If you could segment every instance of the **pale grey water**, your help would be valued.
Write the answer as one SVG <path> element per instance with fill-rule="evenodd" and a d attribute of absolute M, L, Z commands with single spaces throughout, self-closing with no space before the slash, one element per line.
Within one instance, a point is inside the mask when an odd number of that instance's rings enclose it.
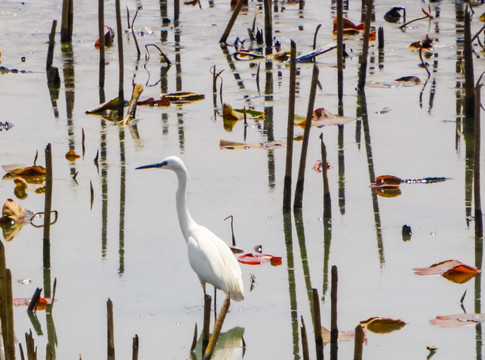
<path fill-rule="evenodd" d="M 395 4 L 388 1 L 376 3 L 376 26 L 384 26 L 386 38 L 384 68 L 371 70 L 368 81 L 388 82 L 407 74 L 427 78 L 416 53 L 408 52 L 409 43 L 422 39 L 426 33 L 440 41 L 437 45 L 436 92 L 431 110 L 429 106 L 431 80 L 423 92 L 423 107 L 418 106 L 421 86 L 388 89 L 368 88 L 366 92 L 374 170 L 376 175 L 390 174 L 406 178 L 430 176 L 453 177 L 452 181 L 431 185 L 401 185 L 402 195 L 395 198 L 377 197 L 381 232 L 376 231 L 364 135 L 357 142 L 358 122 L 347 124 L 344 129 L 344 207 L 339 205 L 338 128 L 312 128 L 306 174 L 303 220 L 305 243 L 299 241 L 292 216 L 292 246 L 286 248 L 282 204 L 285 149 L 221 150 L 220 139 L 243 142 L 243 127 L 240 121 L 230 134 L 223 129 L 221 116 L 214 116 L 210 67 L 222 70 L 224 101 L 236 108 L 253 105 L 256 110 L 273 109 L 273 139 L 285 141 L 289 69 L 282 63 L 273 62 L 273 101 L 264 101 L 265 71 L 261 61 L 261 94 L 257 90 L 255 72 L 246 61 L 234 63 L 245 88 L 238 84 L 218 43 L 231 12 L 228 2 L 202 3 L 202 8 L 181 5 L 181 90 L 205 94 L 205 100 L 180 107 L 158 108 L 138 107 L 138 137 L 111 122 L 102 127 L 99 119 L 84 112 L 98 103 L 98 54 L 93 45 L 97 37 L 96 3 L 76 1 L 72 63 L 63 58 L 58 35 L 54 62 L 63 80 L 58 102 L 59 118 L 55 118 L 46 84 L 45 59 L 52 18 L 60 18 L 60 1 L 20 3 L 6 0 L 0 4 L 2 66 L 33 71 L 28 74 L 5 74 L 0 77 L 1 122 L 13 122 L 14 128 L 1 134 L 0 165 L 23 163 L 30 166 L 38 149 L 38 164 L 44 164 L 43 150 L 51 142 L 54 161 L 53 208 L 59 211 L 59 221 L 51 230 L 51 275 L 58 283 L 53 316 L 57 338 L 56 358 L 103 358 L 106 353 L 106 299 L 114 300 L 116 358 L 131 359 L 131 338 L 138 333 L 141 359 L 188 359 L 195 322 L 202 326 L 202 290 L 187 261 L 186 248 L 178 226 L 174 204 L 175 175 L 157 170 L 137 172 L 134 167 L 158 161 L 169 154 L 182 156 L 191 174 L 189 204 L 193 217 L 230 242 L 230 224 L 223 218 L 234 215 L 237 245 L 248 250 L 261 243 L 265 252 L 283 257 L 282 267 L 242 265 L 247 297 L 242 303 L 233 302 L 222 332 L 243 327 L 246 346 L 245 359 L 284 359 L 301 357 L 300 316 L 306 321 L 312 359 L 315 355 L 307 286 L 326 291 L 322 309 L 323 325 L 329 328 L 330 309 L 328 281 L 331 264 L 339 266 L 339 329 L 352 330 L 361 321 L 373 316 L 400 318 L 408 324 L 400 331 L 385 335 L 369 334 L 363 358 L 425 358 L 428 345 L 438 346 L 438 359 L 481 358 L 482 345 L 474 325 L 444 330 L 428 323 L 434 316 L 460 313 L 459 300 L 467 289 L 464 305 L 469 313 L 481 302 L 481 293 L 475 293 L 475 280 L 459 286 L 439 277 L 417 277 L 411 269 L 454 258 L 470 265 L 476 264 L 473 223 L 467 228 L 465 201 L 465 143 L 456 121 L 457 56 L 455 6 L 450 0 L 431 4 L 440 7 L 440 17 L 434 22 L 420 21 L 404 32 L 383 20 L 383 14 Z M 322 23 L 317 42 L 322 47 L 333 41 L 330 3 L 307 2 L 301 19 L 296 5 L 283 4 L 286 11 L 274 13 L 276 37 L 287 50 L 290 38 L 295 39 L 299 55 L 311 50 L 315 27 Z M 7 266 L 12 270 L 14 297 L 31 297 L 36 287 L 43 287 L 42 231 L 26 225 L 14 240 L 6 244 Z M 167 26 L 167 42 L 160 43 L 161 20 L 158 2 L 144 1 L 135 27 L 149 26 L 155 35 L 138 38 L 140 44 L 157 43 L 175 63 L 174 25 Z M 319 134 L 323 131 L 331 169 L 329 173 L 332 201 L 331 243 L 324 243 L 322 212 L 322 179 L 310 169 L 320 156 Z M 323 90 L 317 92 L 316 105 L 337 113 L 335 52 L 317 58 Z M 345 41 L 353 57 L 346 61 L 344 115 L 355 116 L 359 36 Z M 15 199 L 12 181 L 1 181 L 0 200 L 12 198 L 31 211 L 42 211 L 44 197 L 30 192 L 25 200 Z M 305 116 L 312 65 L 301 63 L 296 113 Z M 117 96 L 117 53 L 114 47 L 107 52 L 106 98 Z M 125 48 L 125 93 L 128 98 L 137 55 L 132 40 L 123 33 Z M 250 2 L 248 12 L 239 16 L 228 42 L 245 37 L 254 17 L 255 3 Z M 68 121 L 63 69 L 74 69 L 74 103 L 72 121 Z M 16 337 L 24 343 L 24 335 L 32 326 L 24 308 L 14 310 Z M 263 123 L 249 122 L 247 143 L 266 141 Z M 81 155 L 82 128 L 86 137 L 86 156 L 72 164 L 63 157 L 71 146 Z M 42 359 L 47 339 L 45 314 L 37 313 L 44 335 L 34 335 Z M 407 19 L 421 16 L 422 1 L 407 4 Z M 101 161 L 99 174 L 92 160 L 104 141 L 107 160 Z M 353 353 L 353 343 L 339 343 L 339 358 L 350 358 Z M 348 17 L 356 23 L 360 18 L 360 2 L 351 2 Z M 175 65 L 167 73 L 168 92 L 177 90 Z M 114 27 L 114 1 L 106 2 L 106 24 Z M 402 242 L 401 227 L 409 224 L 413 231 L 411 242 Z M 142 98 L 159 96 L 160 86 L 145 88 Z M 480 6 L 474 15 L 472 34 L 479 30 Z M 474 60 L 476 79 L 484 68 L 481 57 Z M 249 273 L 256 274 L 257 287 L 249 293 Z M 151 60 L 151 81 L 159 75 L 156 60 Z M 144 84 L 147 78 L 145 71 L 139 69 L 135 79 Z M 94 188 L 94 205 L 90 210 L 90 180 Z M 290 292 L 293 288 L 297 309 L 291 309 Z M 301 143 L 295 141 L 295 160 L 299 159 Z M 134 13 L 135 1 L 121 3 Z M 33 279 L 29 286 L 17 283 L 21 278 Z M 236 348 L 236 356 L 222 355 L 224 359 L 240 358 L 240 349 Z M 376 114 L 386 106 L 392 110 L 384 115 Z M 261 13 L 256 26 L 264 26 Z M 170 3 L 167 17 L 174 17 Z M 76 171 L 78 185 L 71 178 Z"/>

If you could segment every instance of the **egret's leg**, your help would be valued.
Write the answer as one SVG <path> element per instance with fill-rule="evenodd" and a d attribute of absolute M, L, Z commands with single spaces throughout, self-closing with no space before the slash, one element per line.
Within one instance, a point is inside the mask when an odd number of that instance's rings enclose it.
<path fill-rule="evenodd" d="M 216 320 L 217 316 L 217 312 L 216 299 L 217 290 L 215 286 L 214 287 L 214 315 Z"/>

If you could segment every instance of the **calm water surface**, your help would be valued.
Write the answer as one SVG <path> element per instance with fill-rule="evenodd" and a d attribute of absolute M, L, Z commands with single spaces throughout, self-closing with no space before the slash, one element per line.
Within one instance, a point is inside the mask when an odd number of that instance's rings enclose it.
<path fill-rule="evenodd" d="M 154 170 L 137 172 L 134 167 L 155 162 L 169 155 L 182 156 L 191 174 L 189 204 L 193 217 L 229 242 L 232 234 L 226 216 L 233 215 L 237 245 L 249 251 L 261 243 L 264 252 L 284 257 L 281 267 L 241 265 L 246 288 L 246 300 L 232 304 L 223 328 L 227 346 L 213 358 L 241 359 L 241 332 L 246 344 L 245 359 L 297 359 L 301 357 L 301 316 L 308 327 L 311 357 L 315 359 L 310 300 L 311 288 L 316 288 L 322 298 L 322 325 L 330 327 L 330 267 L 338 265 L 339 330 L 353 330 L 359 322 L 373 316 L 395 317 L 408 323 L 402 330 L 385 335 L 369 334 L 364 359 L 426 358 L 428 345 L 437 346 L 436 359 L 481 358 L 482 336 L 479 327 L 438 328 L 428 322 L 436 316 L 461 313 L 460 299 L 466 290 L 464 306 L 467 312 L 481 312 L 481 276 L 459 286 L 440 277 L 417 277 L 412 270 L 452 258 L 481 268 L 481 252 L 475 253 L 474 222 L 467 224 L 466 218 L 472 214 L 469 161 L 463 133 L 461 51 L 463 22 L 456 17 L 465 6 L 447 0 L 430 4 L 436 19 L 416 22 L 404 32 L 382 18 L 395 2 L 377 2 L 375 26 L 384 26 L 386 43 L 383 60 L 372 43 L 368 81 L 387 84 L 402 76 L 414 75 L 422 78 L 422 85 L 386 88 L 370 87 L 366 90 L 368 121 L 353 121 L 340 130 L 336 127 L 311 128 L 302 214 L 284 217 L 281 211 L 286 148 L 225 151 L 218 146 L 221 139 L 252 144 L 269 140 L 286 141 L 287 106 L 289 69 L 284 63 L 261 60 L 238 62 L 223 53 L 218 43 L 232 11 L 228 2 L 202 3 L 202 7 L 181 5 L 180 24 L 162 26 L 161 17 L 173 18 L 172 2 L 164 13 L 157 1 L 143 1 L 135 25 L 141 47 L 151 43 L 159 45 L 173 64 L 162 82 L 145 88 L 141 99 L 179 90 L 205 94 L 205 100 L 186 105 L 163 108 L 138 107 L 136 127 L 122 127 L 84 113 L 99 103 L 96 3 L 76 1 L 72 47 L 61 46 L 58 34 L 53 65 L 59 68 L 62 84 L 54 106 L 46 83 L 45 60 L 52 19 L 61 18 L 61 1 L 27 2 L 4 1 L 0 5 L 1 65 L 30 71 L 25 74 L 2 74 L 0 81 L 1 122 L 13 122 L 13 129 L 0 132 L 0 164 L 32 164 L 39 150 L 38 164 L 45 164 L 44 148 L 52 143 L 54 178 L 53 208 L 59 211 L 59 220 L 51 229 L 51 279 L 57 278 L 57 299 L 52 316 L 56 332 L 48 331 L 45 312 L 36 313 L 41 329 L 32 331 L 42 359 L 47 341 L 55 336 L 57 359 L 99 359 L 106 356 L 106 302 L 109 297 L 114 303 L 116 358 L 131 359 L 131 340 L 138 333 L 141 359 L 188 359 L 195 322 L 202 328 L 203 298 L 199 282 L 190 268 L 175 211 L 176 178 L 172 173 Z M 311 51 L 315 28 L 321 23 L 317 44 L 321 48 L 332 42 L 332 3 L 308 1 L 300 14 L 296 5 L 278 1 L 273 13 L 275 37 L 286 51 L 294 38 L 299 55 Z M 31 297 L 36 287 L 45 288 L 42 258 L 42 230 L 28 225 L 6 247 L 7 266 L 12 270 L 14 298 Z M 249 107 L 266 112 L 266 123 L 250 120 L 246 130 L 240 121 L 230 133 L 223 128 L 220 99 L 213 108 L 211 69 L 223 70 L 223 101 L 236 108 Z M 125 97 L 129 97 L 133 75 L 138 83 L 153 85 L 160 79 L 160 65 L 154 51 L 144 70 L 144 54 L 137 67 L 134 39 L 124 32 L 125 58 Z M 335 52 L 319 56 L 320 84 L 315 104 L 337 114 L 337 78 Z M 358 114 L 356 93 L 358 57 L 362 47 L 359 36 L 346 39 L 347 53 L 344 89 L 344 115 L 354 117 Z M 376 197 L 369 187 L 371 177 L 387 174 L 408 178 L 444 176 L 454 180 L 432 185 L 402 184 L 400 197 Z M 323 222 L 322 177 L 310 168 L 320 157 L 320 135 L 322 131 L 332 169 L 328 172 L 332 203 L 332 225 Z M 408 51 L 408 45 L 428 35 L 435 39 L 434 56 L 428 60 L 432 73 L 428 84 L 417 53 Z M 32 211 L 43 211 L 44 196 L 28 191 L 26 199 L 15 198 L 13 181 L 1 181 L 0 201 L 11 198 Z M 296 113 L 306 115 L 312 64 L 299 64 Z M 238 18 L 228 42 L 246 38 L 259 4 L 250 1 Z M 118 92 L 117 49 L 107 49 L 106 99 L 115 98 Z M 24 344 L 24 334 L 34 327 L 23 306 L 14 312 L 16 338 Z M 407 20 L 422 16 L 423 1 L 407 3 Z M 360 1 L 351 2 L 345 16 L 358 24 L 360 18 Z M 82 155 L 82 131 L 85 135 L 85 155 L 73 163 L 64 157 L 70 148 Z M 114 28 L 114 1 L 106 1 L 106 24 Z M 339 344 L 339 357 L 352 358 L 353 342 Z M 478 47 L 474 65 L 476 78 L 485 69 Z M 404 243 L 401 232 L 404 223 L 413 227 L 412 239 Z M 484 10 L 477 6 L 472 23 L 472 34 L 482 28 L 477 18 Z M 134 14 L 136 1 L 121 3 Z M 301 142 L 295 142 L 295 162 L 300 157 Z M 257 13 L 256 27 L 263 28 L 263 14 Z M 250 273 L 255 274 L 256 288 L 250 292 Z M 90 207 L 90 182 L 94 190 L 94 203 Z M 29 285 L 19 284 L 18 279 L 32 279 Z M 93 162 L 99 151 L 99 171 Z M 256 77 L 259 63 L 259 90 Z"/>

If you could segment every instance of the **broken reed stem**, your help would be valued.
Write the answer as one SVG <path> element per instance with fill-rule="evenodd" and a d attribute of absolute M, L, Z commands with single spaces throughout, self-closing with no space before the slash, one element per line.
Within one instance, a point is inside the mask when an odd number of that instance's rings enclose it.
<path fill-rule="evenodd" d="M 118 118 L 119 120 L 123 119 L 124 99 L 124 65 L 122 28 L 121 19 L 120 0 L 116 0 L 116 14 L 118 46 L 119 68 L 119 87 L 118 102 L 119 100 L 118 107 Z"/>
<path fill-rule="evenodd" d="M 6 359 L 8 360 L 12 359 L 13 360 L 15 359 L 15 342 L 14 325 L 13 304 L 12 281 L 12 275 L 10 269 L 6 269 L 5 274 L 6 287 L 5 290 L 5 297 L 1 300 L 5 300 L 6 304 L 5 308 L 6 310 L 7 334 L 6 338 L 8 342 L 4 343 Z"/>
<path fill-rule="evenodd" d="M 227 39 L 238 15 L 243 5 L 244 1 L 242 1 L 244 0 L 238 1 L 234 9 L 231 17 L 222 36 L 219 41 L 219 43 L 227 44 L 226 43 Z"/>
<path fill-rule="evenodd" d="M 354 350 L 354 360 L 362 360 L 363 351 L 364 333 L 362 326 L 360 324 L 358 325 L 357 325 L 355 329 Z"/>
<path fill-rule="evenodd" d="M 378 49 L 381 51 L 385 50 L 384 49 L 385 38 L 384 37 L 384 29 L 381 25 L 378 29 Z"/>
<path fill-rule="evenodd" d="M 337 66 L 338 74 L 337 72 L 338 86 L 338 106 L 341 107 L 343 99 L 343 58 L 344 54 L 343 47 L 343 3 L 342 5 L 343 0 L 337 0 L 336 13 L 337 11 Z"/>
<path fill-rule="evenodd" d="M 359 71 L 358 86 L 358 92 L 363 92 L 365 87 L 367 67 L 367 63 L 368 55 L 369 44 L 370 26 L 372 14 L 373 0 L 366 0 L 366 7 L 365 28 L 364 33 L 362 54 L 361 54 Z"/>
<path fill-rule="evenodd" d="M 47 343 L 46 346 L 46 360 L 53 360 L 54 358 L 54 353 L 53 346 L 49 343 Z"/>
<path fill-rule="evenodd" d="M 53 57 L 55 42 L 56 29 L 57 25 L 57 21 L 55 18 L 52 23 L 51 30 L 49 37 L 49 42 L 47 58 L 46 63 L 46 70 L 48 70 L 52 65 L 53 61 Z"/>
<path fill-rule="evenodd" d="M 25 337 L 27 354 L 27 359 L 29 360 L 33 360 L 37 359 L 37 351 L 35 347 L 34 340 L 32 335 L 32 331 L 30 328 L 29 333 L 25 333 Z"/>
<path fill-rule="evenodd" d="M 464 54 L 463 54 L 465 69 L 465 111 L 466 121 L 471 122 L 474 117 L 475 99 L 474 100 L 475 82 L 474 77 L 473 58 L 474 58 L 472 45 L 471 40 L 471 21 L 470 14 L 467 9 L 465 13 L 464 30 Z"/>
<path fill-rule="evenodd" d="M 302 340 L 302 344 L 303 360 L 309 360 L 309 355 L 308 342 L 306 328 L 303 318 L 303 316 L 301 316 L 301 318 L 302 326 L 300 327 Z"/>
<path fill-rule="evenodd" d="M 5 345 L 8 341 L 7 334 L 7 325 L 8 327 L 7 320 L 7 292 L 6 273 L 6 269 L 5 248 L 2 242 L 0 240 L 0 320 L 3 342 Z M 7 349 L 4 347 L 5 358 L 8 358 L 6 353 Z"/>
<path fill-rule="evenodd" d="M 107 351 L 107 359 L 110 360 L 114 360 L 115 358 L 114 336 L 114 330 L 113 309 L 113 305 L 112 301 L 108 298 L 107 303 L 107 342 L 108 346 Z"/>
<path fill-rule="evenodd" d="M 197 323 L 195 323 L 193 338 L 192 344 L 191 345 L 190 352 L 192 352 L 194 351 L 196 347 L 197 341 L 198 330 Z"/>
<path fill-rule="evenodd" d="M 138 9 L 137 9 L 134 16 L 130 26 L 131 31 L 135 44 L 137 52 L 137 59 L 139 59 L 141 54 L 141 53 L 134 29 L 134 24 L 138 14 Z M 128 19 L 129 17 L 129 11 L 127 6 Z M 129 23 L 129 18 L 128 21 Z"/>
<path fill-rule="evenodd" d="M 38 288 L 37 287 L 29 303 L 27 310 L 29 312 L 35 312 L 37 308 L 37 306 L 39 302 L 42 289 Z"/>
<path fill-rule="evenodd" d="M 474 131 L 475 135 L 474 144 L 474 199 L 475 221 L 475 237 L 481 239 L 483 236 L 483 224 L 481 204 L 480 177 L 480 150 L 481 146 L 480 123 L 480 113 L 481 86 L 480 82 L 481 80 L 481 76 L 475 87 L 475 101 L 474 124 Z"/>
<path fill-rule="evenodd" d="M 47 313 L 52 313 L 53 308 L 55 300 L 56 295 L 57 279 L 57 278 L 54 279 L 53 288 L 53 294 L 51 300 L 51 304 L 48 304 L 47 307 Z"/>
<path fill-rule="evenodd" d="M 98 0 L 98 25 L 99 47 L 99 55 L 100 53 L 99 62 L 99 88 L 104 90 L 105 78 L 105 47 L 104 24 L 104 0 Z"/>
<path fill-rule="evenodd" d="M 323 345 L 322 330 L 321 321 L 320 306 L 318 293 L 318 289 L 313 289 L 313 299 L 314 321 L 314 330 L 315 340 L 316 352 L 316 356 L 318 360 L 323 360 Z"/>
<path fill-rule="evenodd" d="M 331 335 L 330 340 L 331 338 L 330 359 L 333 360 L 337 360 L 338 356 L 338 335 L 337 312 L 337 300 L 338 278 L 338 270 L 336 265 L 333 265 L 331 269 L 331 284 L 332 282 L 331 289 Z"/>
<path fill-rule="evenodd" d="M 313 44 L 313 50 L 316 50 L 317 36 L 318 33 L 322 25 L 320 24 L 318 24 L 315 31 L 314 35 Z"/>
<path fill-rule="evenodd" d="M 267 55 L 272 54 L 273 40 L 272 16 L 272 10 L 271 6 L 272 2 L 271 0 L 263 0 L 264 12 L 265 37 L 265 54 Z"/>
<path fill-rule="evenodd" d="M 141 84 L 136 84 L 133 88 L 132 96 L 128 106 L 127 114 L 126 115 L 122 122 L 124 124 L 122 125 L 126 125 L 130 122 L 135 119 L 136 112 L 138 100 L 140 96 L 144 89 L 143 85 Z"/>
<path fill-rule="evenodd" d="M 211 335 L 209 342 L 205 351 L 203 359 L 206 360 L 210 359 L 215 348 L 218 339 L 227 313 L 230 305 L 230 295 L 231 294 L 227 293 L 226 298 L 223 304 L 218 317 L 215 322 L 213 332 Z"/>
<path fill-rule="evenodd" d="M 133 336 L 132 353 L 132 360 L 138 360 L 139 344 L 139 338 L 137 334 L 135 334 L 134 338 Z"/>
<path fill-rule="evenodd" d="M 326 147 L 323 140 L 323 133 L 320 134 L 321 144 L 321 158 L 322 156 L 321 164 L 322 168 L 323 186 L 323 215 L 324 219 L 331 219 L 332 215 L 331 214 L 331 198 L 328 180 L 327 171 L 328 170 L 327 165 L 327 156 Z"/>
<path fill-rule="evenodd" d="M 63 0 L 62 10 L 61 33 L 61 43 L 72 42 L 73 22 L 73 0 Z"/>
<path fill-rule="evenodd" d="M 211 296 L 209 295 L 205 295 L 204 298 L 204 318 L 202 334 L 202 353 L 204 353 L 207 346 L 209 342 L 210 330 L 210 320 L 211 300 Z"/>
<path fill-rule="evenodd" d="M 299 168 L 296 188 L 295 193 L 295 198 L 293 208 L 296 209 L 302 209 L 302 203 L 304 187 L 304 175 L 306 164 L 306 158 L 308 147 L 311 124 L 313 115 L 313 111 L 316 94 L 316 86 L 317 88 L 319 70 L 317 65 L 314 63 L 308 107 L 303 138 Z"/>
<path fill-rule="evenodd" d="M 49 143 L 45 150 L 46 172 L 46 179 L 44 213 L 43 240 L 43 262 L 44 268 L 50 268 L 50 229 L 51 219 L 52 197 L 52 161 L 51 144 Z"/>
<path fill-rule="evenodd" d="M 290 68 L 289 88 L 288 109 L 287 134 L 287 144 L 286 159 L 285 172 L 283 196 L 283 211 L 289 211 L 291 207 L 291 196 L 292 174 L 293 145 L 294 129 L 295 98 L 296 78 L 296 43 L 291 39 Z"/>

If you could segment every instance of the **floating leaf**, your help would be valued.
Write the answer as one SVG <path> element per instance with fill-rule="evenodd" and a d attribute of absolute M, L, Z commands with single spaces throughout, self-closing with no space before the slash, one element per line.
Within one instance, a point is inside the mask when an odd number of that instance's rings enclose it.
<path fill-rule="evenodd" d="M 80 155 L 76 154 L 74 150 L 75 149 L 71 149 L 66 153 L 65 158 L 70 161 L 73 162 L 77 159 L 80 158 Z"/>
<path fill-rule="evenodd" d="M 22 178 L 26 183 L 31 184 L 41 184 L 45 181 L 45 177 L 46 171 L 43 167 L 35 165 L 30 167 L 20 168 L 16 167 L 19 165 L 6 165 L 1 167 L 8 173 L 2 179 L 9 179 Z"/>
<path fill-rule="evenodd" d="M 86 111 L 86 114 L 101 114 L 108 110 L 112 111 L 117 110 L 118 110 L 119 99 L 118 97 L 103 103 L 98 106 L 93 108 Z M 124 106 L 128 106 L 128 101 L 124 100 Z"/>
<path fill-rule="evenodd" d="M 378 317 L 373 317 L 366 320 L 360 322 L 361 326 L 366 327 L 370 331 L 379 334 L 384 334 L 400 330 L 402 328 L 407 324 L 401 320 L 397 319 Z"/>
<path fill-rule="evenodd" d="M 399 187 L 402 182 L 402 179 L 392 175 L 382 175 L 384 176 L 380 176 L 376 177 L 375 182 L 371 184 L 371 187 L 381 188 L 390 187 Z"/>
<path fill-rule="evenodd" d="M 433 264 L 426 268 L 414 268 L 413 271 L 418 275 L 441 275 L 457 266 L 462 265 L 464 264 L 462 262 L 457 260 L 452 259 Z"/>
<path fill-rule="evenodd" d="M 349 342 L 354 341 L 355 337 L 355 331 L 344 331 L 338 333 L 338 337 L 337 340 L 343 342 Z M 330 330 L 329 330 L 323 326 L 321 328 L 322 339 L 324 343 L 330 343 L 331 338 L 331 334 Z M 364 343 L 368 342 L 367 341 L 366 337 L 364 335 Z"/>
<path fill-rule="evenodd" d="M 246 50 L 241 50 L 239 51 L 238 51 L 233 55 L 236 60 L 241 61 L 249 61 L 257 59 L 262 59 L 266 57 L 263 55 L 251 53 L 250 51 Z"/>
<path fill-rule="evenodd" d="M 467 325 L 476 325 L 485 321 L 485 314 L 475 313 L 469 313 L 465 314 L 459 314 L 440 316 L 436 316 L 436 318 L 429 321 L 431 324 L 442 328 L 449 328 Z"/>
<path fill-rule="evenodd" d="M 406 83 L 408 83 L 417 85 L 421 84 L 421 80 L 416 76 L 404 76 L 394 80 L 397 82 Z"/>
<path fill-rule="evenodd" d="M 167 94 L 163 95 L 165 96 L 173 103 L 177 105 L 189 104 L 190 103 L 203 100 L 205 99 L 205 95 L 203 94 L 198 94 L 190 92 L 177 91 L 177 92 Z"/>
<path fill-rule="evenodd" d="M 281 257 L 276 257 L 271 255 L 255 253 L 255 254 L 251 253 L 247 253 L 238 257 L 238 261 L 244 264 L 253 265 L 259 265 L 265 263 L 270 262 L 272 266 L 277 266 L 281 265 Z"/>
<path fill-rule="evenodd" d="M 392 23 L 396 23 L 400 20 L 401 16 L 401 11 L 405 12 L 405 9 L 401 7 L 393 7 L 384 15 L 384 19 L 388 22 Z"/>
<path fill-rule="evenodd" d="M 363 23 L 363 22 L 358 25 L 356 25 L 351 21 L 346 18 L 342 18 L 343 24 L 343 34 L 346 35 L 355 35 L 360 33 L 364 31 L 365 29 L 365 23 Z M 333 34 L 336 35 L 337 33 L 337 19 L 335 16 L 333 23 Z"/>
<path fill-rule="evenodd" d="M 428 268 L 414 268 L 413 270 L 415 274 L 420 275 L 441 275 L 450 281 L 458 284 L 462 284 L 470 280 L 477 274 L 482 271 L 478 268 L 467 265 L 457 260 L 447 260 L 433 265 Z"/>
<path fill-rule="evenodd" d="M 105 25 L 106 28 L 108 29 L 104 36 L 105 42 L 105 47 L 112 47 L 115 34 L 113 29 L 110 27 Z M 100 40 L 98 38 L 97 41 L 95 43 L 95 48 L 99 48 L 100 45 L 99 44 Z"/>
<path fill-rule="evenodd" d="M 16 222 L 24 223 L 29 221 L 33 214 L 32 212 L 24 208 L 13 200 L 11 199 L 7 199 L 4 204 L 2 210 L 2 218 L 0 218 L 0 221 L 6 221 L 7 219 Z"/>
<path fill-rule="evenodd" d="M 485 12 L 481 14 L 479 18 L 480 23 L 481 22 L 485 22 Z"/>
<path fill-rule="evenodd" d="M 142 101 L 138 101 L 137 104 L 138 106 L 142 106 L 146 105 L 151 106 L 165 107 L 170 106 L 171 101 L 170 100 L 168 97 L 164 96 L 163 96 L 158 100 L 156 100 L 152 97 Z"/>
<path fill-rule="evenodd" d="M 14 306 L 27 306 L 29 305 L 32 298 L 14 298 L 13 297 L 12 302 Z M 36 310 L 45 310 L 48 304 L 52 304 L 52 298 L 39 298 L 39 302 L 38 302 Z"/>
<path fill-rule="evenodd" d="M 389 198 L 400 196 L 402 193 L 399 187 L 377 187 L 379 188 L 375 188 L 376 192 L 376 194 L 382 197 Z"/>
<path fill-rule="evenodd" d="M 480 272 L 480 270 L 474 267 L 469 266 L 464 264 L 458 265 L 447 271 L 441 275 L 448 280 L 458 284 L 462 284 L 472 279 L 476 274 Z"/>
<path fill-rule="evenodd" d="M 335 115 L 323 108 L 319 108 L 313 111 L 312 122 L 312 126 L 320 128 L 324 126 L 343 125 L 352 121 L 357 118 L 338 116 L 340 115 Z M 301 116 L 295 115 L 295 125 L 300 127 L 304 129 L 306 124 L 306 118 Z"/>
<path fill-rule="evenodd" d="M 238 149 L 246 149 L 246 150 L 251 148 L 268 149 L 274 149 L 283 147 L 286 143 L 287 142 L 275 142 L 277 141 L 255 144 L 251 144 L 235 142 L 228 141 L 224 140 L 220 140 L 220 148 L 223 149 L 233 150 Z"/>

